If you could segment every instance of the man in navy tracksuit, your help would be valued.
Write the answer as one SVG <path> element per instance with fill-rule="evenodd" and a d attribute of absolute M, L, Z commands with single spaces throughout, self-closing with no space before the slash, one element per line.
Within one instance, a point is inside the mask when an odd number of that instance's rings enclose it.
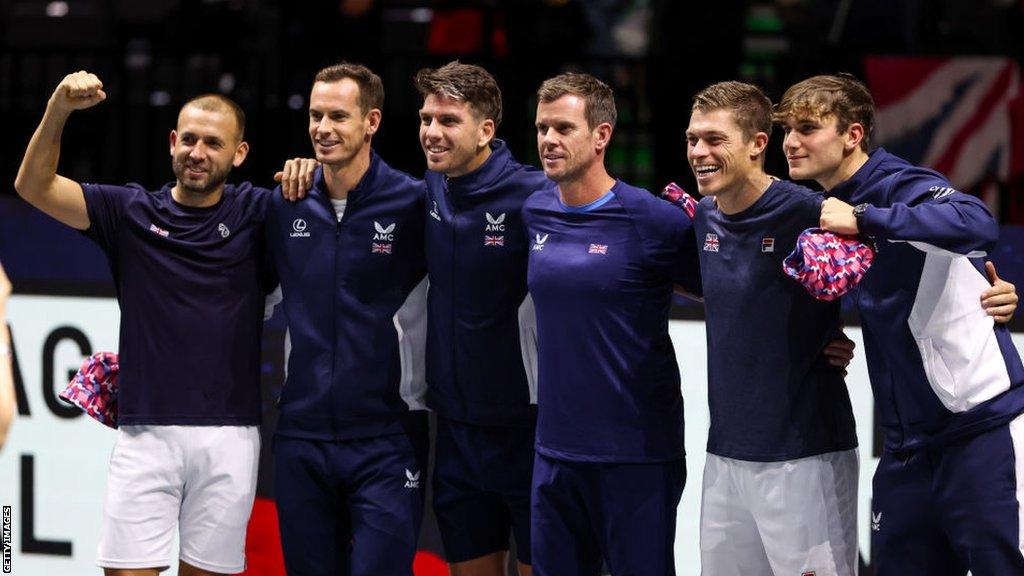
<path fill-rule="evenodd" d="M 421 522 L 427 442 L 422 380 L 417 368 L 416 331 L 422 332 L 422 314 L 407 309 L 422 297 L 421 283 L 426 269 L 422 251 L 424 183 L 390 167 L 370 149 L 372 138 L 380 124 L 383 89 L 380 78 L 363 66 L 344 63 L 323 69 L 316 77 L 310 99 L 310 133 L 316 156 L 324 168 L 317 171 L 307 198 L 292 204 L 278 193 L 273 196 L 266 223 L 269 246 L 280 279 L 291 344 L 286 383 L 279 401 L 280 417 L 275 444 L 275 489 L 286 568 L 293 575 L 410 576 Z"/>
<path fill-rule="evenodd" d="M 528 285 L 536 306 L 539 361 L 537 444 L 532 496 L 533 568 L 538 576 L 589 576 L 599 574 L 603 557 L 613 574 L 664 576 L 674 574 L 673 547 L 677 507 L 685 481 L 682 402 L 679 371 L 667 326 L 674 282 L 699 293 L 699 270 L 690 217 L 647 192 L 610 177 L 603 163 L 617 117 L 611 88 L 588 74 L 564 74 L 545 81 L 538 92 L 537 142 L 546 175 L 558 185 L 533 194 L 523 206 L 523 220 L 530 238 Z"/>
<path fill-rule="evenodd" d="M 869 372 L 886 444 L 874 480 L 872 511 L 872 549 L 876 574 L 964 575 L 969 570 L 977 576 L 1024 574 L 1024 531 L 1019 498 L 1024 486 L 1024 369 L 1005 326 L 997 325 L 977 304 L 977 294 L 989 286 L 980 257 L 994 247 L 1000 229 L 982 201 L 955 189 L 940 173 L 914 166 L 880 148 L 868 153 L 874 102 L 863 84 L 849 76 L 816 76 L 794 85 L 784 94 L 776 114 L 786 130 L 784 146 L 792 178 L 817 180 L 831 196 L 822 205 L 821 226 L 838 233 L 871 235 L 878 245 L 877 257 L 854 297 L 861 314 Z"/>
<path fill-rule="evenodd" d="M 540 170 L 517 163 L 503 141 L 493 139 L 501 118 L 501 93 L 492 76 L 480 67 L 453 62 L 438 69 L 424 69 L 417 74 L 416 86 L 425 99 L 420 112 L 420 141 L 428 163 L 425 240 L 430 281 L 427 350 L 428 404 L 438 415 L 433 485 L 435 511 L 452 575 L 498 576 L 505 573 L 510 532 L 515 536 L 519 574 L 530 574 L 529 494 L 534 454 L 533 446 L 536 411 L 534 313 L 526 288 L 527 242 L 519 215 L 524 201 L 533 192 L 551 184 Z"/>

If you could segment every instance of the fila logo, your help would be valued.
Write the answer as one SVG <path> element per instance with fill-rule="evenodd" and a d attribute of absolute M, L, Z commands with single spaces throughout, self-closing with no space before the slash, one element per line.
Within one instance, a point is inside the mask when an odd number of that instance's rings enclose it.
<path fill-rule="evenodd" d="M 432 201 L 433 206 L 429 213 L 430 216 L 440 222 L 441 220 L 438 209 L 438 205 L 436 201 Z"/>
<path fill-rule="evenodd" d="M 872 531 L 876 532 L 880 531 L 880 525 L 882 518 L 882 511 L 877 513 L 872 513 L 871 526 Z"/>
<path fill-rule="evenodd" d="M 544 234 L 536 233 L 535 236 L 536 243 L 532 246 L 532 250 L 536 251 L 540 251 L 544 249 L 544 244 L 548 238 L 549 234 Z"/>
<path fill-rule="evenodd" d="M 703 249 L 704 251 L 715 252 L 719 252 L 719 239 L 717 234 L 713 233 L 707 233 L 705 243 Z"/>
<path fill-rule="evenodd" d="M 151 223 L 149 230 L 150 231 L 160 236 L 164 237 L 168 237 L 170 232 L 157 226 Z"/>
<path fill-rule="evenodd" d="M 763 237 L 762 242 L 761 249 L 762 253 L 774 253 L 774 237 Z"/>
<path fill-rule="evenodd" d="M 592 254 L 596 254 L 607 255 L 608 245 L 598 244 L 590 244 L 588 249 L 588 253 Z"/>
<path fill-rule="evenodd" d="M 223 223 L 219 223 L 218 230 L 222 238 L 226 238 L 230 235 L 230 231 L 228 227 Z"/>
<path fill-rule="evenodd" d="M 374 225 L 376 233 L 372 239 L 376 241 L 394 241 L 394 232 L 396 227 L 396 223 L 392 223 L 386 227 L 382 226 L 380 223 L 375 221 Z"/>
<path fill-rule="evenodd" d="M 505 227 L 504 222 L 506 217 L 506 213 L 502 213 L 495 217 L 493 217 L 489 212 L 485 214 L 488 223 L 485 228 L 485 231 L 490 232 L 505 232 Z"/>
<path fill-rule="evenodd" d="M 932 192 L 934 199 L 939 199 L 952 194 L 957 191 L 955 189 L 948 187 L 933 186 L 929 188 L 929 192 Z"/>
<path fill-rule="evenodd" d="M 421 472 L 418 470 L 414 473 L 409 470 L 410 469 L 405 469 L 405 475 L 407 480 L 404 485 L 405 488 L 415 489 L 419 489 L 419 484 L 420 476 Z"/>
<path fill-rule="evenodd" d="M 310 233 L 306 231 L 307 227 L 307 224 L 305 220 L 301 218 L 298 218 L 293 221 L 292 226 L 293 232 L 289 233 L 290 237 L 309 237 Z"/>

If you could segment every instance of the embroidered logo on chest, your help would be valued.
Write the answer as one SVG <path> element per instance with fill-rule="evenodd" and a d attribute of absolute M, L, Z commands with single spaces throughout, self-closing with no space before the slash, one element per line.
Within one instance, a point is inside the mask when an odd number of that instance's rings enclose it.
<path fill-rule="evenodd" d="M 288 235 L 293 238 L 299 237 L 306 238 L 310 237 L 310 233 L 307 231 L 307 224 L 305 220 L 301 218 L 298 218 L 293 221 L 292 226 L 292 232 Z"/>
<path fill-rule="evenodd" d="M 485 232 L 493 233 L 484 235 L 484 246 L 504 246 L 504 234 L 493 234 L 496 232 L 505 232 L 505 223 L 506 213 L 501 213 L 496 217 L 488 212 L 485 213 L 486 219 Z"/>
<path fill-rule="evenodd" d="M 703 248 L 704 251 L 715 252 L 719 252 L 720 243 L 718 235 L 714 233 L 707 233 L 705 241 Z"/>
<path fill-rule="evenodd" d="M 548 238 L 549 234 L 544 234 L 536 233 L 535 236 L 535 243 L 533 244 L 531 249 L 534 251 L 543 251 L 544 245 Z"/>
<path fill-rule="evenodd" d="M 379 222 L 374 221 L 375 233 L 373 237 L 373 241 L 371 247 L 371 253 L 392 254 L 392 244 L 394 240 L 394 234 L 397 223 L 392 223 L 386 226 L 382 226 Z"/>
<path fill-rule="evenodd" d="M 775 239 L 772 237 L 763 237 L 761 245 L 761 253 L 773 253 L 775 245 Z"/>
<path fill-rule="evenodd" d="M 590 245 L 589 243 L 588 254 L 595 254 L 606 255 L 608 251 L 608 245 L 602 244 L 597 244 L 591 243 Z"/>

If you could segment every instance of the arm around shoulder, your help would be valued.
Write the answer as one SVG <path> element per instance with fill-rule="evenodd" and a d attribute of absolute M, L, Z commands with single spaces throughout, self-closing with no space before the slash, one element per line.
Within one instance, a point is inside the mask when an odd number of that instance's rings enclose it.
<path fill-rule="evenodd" d="M 77 182 L 56 174 L 60 153 L 60 141 L 65 123 L 73 111 L 94 106 L 106 98 L 101 81 L 94 75 L 83 71 L 67 75 L 57 87 L 49 100 L 43 117 L 28 145 L 15 182 L 15 187 L 19 195 L 32 205 L 65 224 L 81 230 L 89 228 L 90 223 L 82 187 Z"/>

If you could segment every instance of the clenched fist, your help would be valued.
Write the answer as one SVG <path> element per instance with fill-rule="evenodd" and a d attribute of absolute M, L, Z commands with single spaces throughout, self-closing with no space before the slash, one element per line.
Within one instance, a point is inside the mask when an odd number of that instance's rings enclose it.
<path fill-rule="evenodd" d="M 836 198 L 826 198 L 822 204 L 820 219 L 820 228 L 839 234 L 850 235 L 854 235 L 859 233 L 857 221 L 853 213 L 853 206 L 850 205 Z"/>
<path fill-rule="evenodd" d="M 49 105 L 59 111 L 68 112 L 92 107 L 105 99 L 106 95 L 103 89 L 103 85 L 96 75 L 82 70 L 68 75 L 58 85 L 50 99 Z"/>

